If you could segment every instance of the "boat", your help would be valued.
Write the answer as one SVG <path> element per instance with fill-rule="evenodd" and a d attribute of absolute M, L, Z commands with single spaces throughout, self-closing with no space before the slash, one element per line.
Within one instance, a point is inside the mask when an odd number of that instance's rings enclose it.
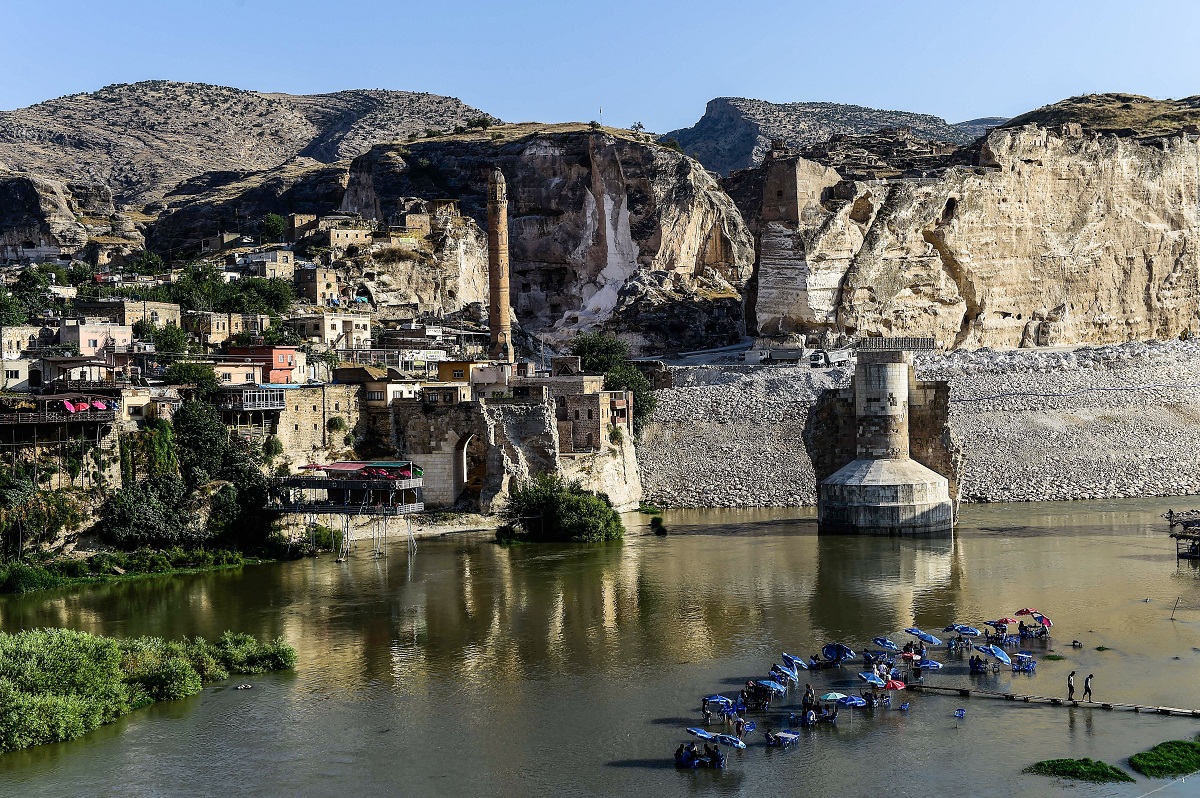
<path fill-rule="evenodd" d="M 747 748 L 746 742 L 734 736 L 726 734 L 717 734 L 715 738 L 719 744 L 725 745 L 739 750 Z"/>
<path fill-rule="evenodd" d="M 795 657 L 785 652 L 780 655 L 785 664 L 789 665 L 791 667 L 798 673 L 799 670 L 808 670 L 808 663 L 802 657 Z"/>
<path fill-rule="evenodd" d="M 712 740 L 716 739 L 715 735 L 702 728 L 694 727 L 690 727 L 685 730 L 690 734 L 704 740 Z"/>

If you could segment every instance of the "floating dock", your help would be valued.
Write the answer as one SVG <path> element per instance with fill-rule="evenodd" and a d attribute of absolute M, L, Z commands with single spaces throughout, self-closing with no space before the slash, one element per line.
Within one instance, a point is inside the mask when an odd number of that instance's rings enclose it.
<path fill-rule="evenodd" d="M 909 684 L 906 689 L 913 691 L 956 696 L 968 698 L 976 697 L 1018 702 L 1060 706 L 1094 708 L 1112 711 L 1117 710 L 1175 716 L 1200 717 L 1200 709 L 1192 709 L 1113 702 L 1084 702 L 1064 698 L 959 687 L 937 685 Z"/>

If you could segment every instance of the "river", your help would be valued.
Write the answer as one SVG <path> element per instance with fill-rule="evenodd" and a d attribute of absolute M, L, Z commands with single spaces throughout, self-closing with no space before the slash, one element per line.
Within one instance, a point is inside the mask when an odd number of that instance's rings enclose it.
<path fill-rule="evenodd" d="M 1200 506 L 1194 499 L 967 506 L 952 540 L 817 536 L 812 512 L 803 510 L 681 511 L 667 514 L 668 538 L 650 536 L 638 515 L 625 543 L 603 546 L 498 547 L 479 535 L 420 541 L 414 558 L 396 541 L 385 560 L 372 560 L 368 543 L 341 566 L 332 557 L 1 599 L 0 622 L 5 630 L 58 625 L 110 635 L 215 636 L 226 629 L 286 638 L 300 653 L 296 672 L 233 680 L 190 699 L 143 709 L 76 741 L 0 755 L 0 796 L 646 795 L 832 793 L 853 796 L 890 792 L 984 796 L 1138 796 L 1164 781 L 1083 788 L 1020 772 L 1039 758 L 1088 756 L 1116 763 L 1160 741 L 1196 735 L 1198 719 L 911 694 L 911 711 L 843 712 L 837 727 L 806 730 L 795 750 L 767 750 L 755 734 L 749 751 L 731 754 L 726 771 L 675 771 L 670 759 L 705 695 L 763 675 L 782 650 L 809 655 L 827 641 L 862 642 L 915 624 L 938 633 L 951 620 L 976 624 L 1031 604 L 1054 618 L 1052 647 L 1065 661 L 1040 661 L 1036 675 L 967 676 L 965 662 L 935 652 L 948 666 L 926 681 L 1064 696 L 1067 672 L 1094 673 L 1098 699 L 1200 708 L 1200 570 L 1177 560 L 1158 513 Z M 856 668 L 810 674 L 817 691 L 857 692 Z M 1191 782 L 1158 792 L 1162 798 L 1188 794 Z M 968 710 L 957 729 L 953 711 Z"/>

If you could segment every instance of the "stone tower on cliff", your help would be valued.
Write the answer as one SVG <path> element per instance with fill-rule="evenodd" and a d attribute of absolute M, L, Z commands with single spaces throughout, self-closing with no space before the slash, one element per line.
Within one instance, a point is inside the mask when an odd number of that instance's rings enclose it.
<path fill-rule="evenodd" d="M 515 358 L 511 338 L 510 303 L 509 247 L 508 241 L 506 184 L 502 171 L 497 167 L 491 167 L 488 177 L 488 236 L 490 357 L 495 360 L 512 363 Z"/>

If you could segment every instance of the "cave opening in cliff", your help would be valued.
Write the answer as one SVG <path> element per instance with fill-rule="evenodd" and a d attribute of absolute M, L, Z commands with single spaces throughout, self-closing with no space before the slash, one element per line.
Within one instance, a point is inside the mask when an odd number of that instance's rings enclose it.
<path fill-rule="evenodd" d="M 958 202 L 955 197 L 948 198 L 939 220 L 939 224 L 947 224 L 954 220 L 956 215 Z"/>

